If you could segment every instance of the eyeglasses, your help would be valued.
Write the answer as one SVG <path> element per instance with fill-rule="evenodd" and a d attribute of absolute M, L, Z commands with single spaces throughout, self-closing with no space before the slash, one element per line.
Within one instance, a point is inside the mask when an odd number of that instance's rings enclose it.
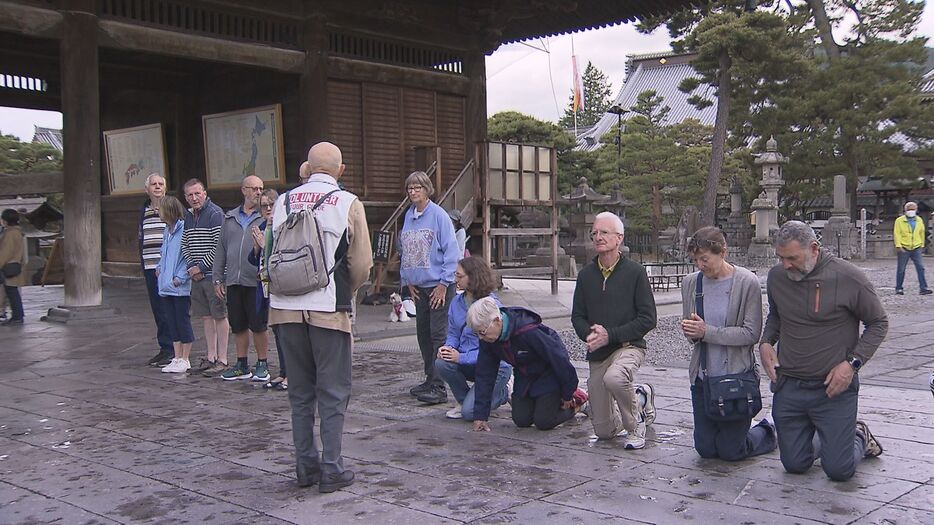
<path fill-rule="evenodd" d="M 425 186 L 419 185 L 411 185 L 406 188 L 407 193 L 408 192 L 418 192 L 423 190 Z"/>
<path fill-rule="evenodd" d="M 274 203 L 269 203 L 265 204 L 262 204 L 259 206 L 265 209 L 271 209 L 274 207 Z"/>
<path fill-rule="evenodd" d="M 486 336 L 486 334 L 492 327 L 495 322 L 496 322 L 497 318 L 494 318 L 485 329 L 477 332 L 475 333 L 479 336 L 482 337 Z"/>
<path fill-rule="evenodd" d="M 593 230 L 589 234 L 590 239 L 593 240 L 598 237 L 602 238 L 606 238 L 615 235 L 623 235 L 618 232 L 614 232 L 603 230 Z"/>

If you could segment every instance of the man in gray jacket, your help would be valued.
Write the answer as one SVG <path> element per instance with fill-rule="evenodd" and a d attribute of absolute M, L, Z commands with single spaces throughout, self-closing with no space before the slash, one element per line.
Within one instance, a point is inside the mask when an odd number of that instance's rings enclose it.
<path fill-rule="evenodd" d="M 888 328 L 887 316 L 873 286 L 858 268 L 821 250 L 813 230 L 801 221 L 788 221 L 776 234 L 776 250 L 781 262 L 770 270 L 767 281 L 769 312 L 760 344 L 760 356 L 764 368 L 773 383 L 773 415 L 777 432 L 781 460 L 787 472 L 805 473 L 819 457 L 825 473 L 834 481 L 845 481 L 853 476 L 857 463 L 863 458 L 881 455 L 882 447 L 872 434 L 865 422 L 857 420 L 859 381 L 858 371 L 873 355 L 884 339 Z M 866 326 L 860 336 L 860 322 Z"/>
<path fill-rule="evenodd" d="M 250 263 L 248 257 L 253 248 L 253 241 L 250 233 L 252 226 L 261 224 L 262 218 L 258 212 L 259 201 L 264 187 L 263 182 L 259 177 L 251 175 L 243 179 L 241 189 L 244 199 L 242 205 L 226 213 L 222 226 L 213 268 L 214 284 L 217 297 L 226 298 L 230 326 L 235 338 L 237 363 L 221 375 L 224 380 L 250 379 L 257 381 L 268 381 L 269 377 L 267 357 L 268 351 L 268 334 L 267 329 L 268 309 L 258 297 L 258 268 Z M 252 373 L 248 363 L 248 352 L 251 332 L 257 355 L 256 365 Z"/>

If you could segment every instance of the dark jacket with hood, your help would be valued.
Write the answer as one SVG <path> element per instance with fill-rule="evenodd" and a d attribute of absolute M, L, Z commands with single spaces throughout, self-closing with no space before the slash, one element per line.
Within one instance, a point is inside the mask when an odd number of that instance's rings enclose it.
<path fill-rule="evenodd" d="M 493 343 L 481 341 L 475 373 L 475 420 L 488 421 L 493 391 L 501 360 L 513 365 L 514 375 L 514 396 L 536 398 L 555 391 L 560 392 L 562 400 L 569 401 L 578 386 L 577 373 L 569 358 L 567 350 L 556 331 L 540 323 L 542 318 L 533 311 L 519 307 L 504 307 L 499 310 L 508 317 L 505 334 Z"/>

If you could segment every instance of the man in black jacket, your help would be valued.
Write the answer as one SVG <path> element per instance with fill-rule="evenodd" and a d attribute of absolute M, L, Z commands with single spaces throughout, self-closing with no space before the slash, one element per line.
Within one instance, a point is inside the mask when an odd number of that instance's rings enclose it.
<path fill-rule="evenodd" d="M 596 216 L 590 235 L 598 256 L 582 269 L 577 278 L 572 311 L 572 323 L 577 334 L 586 343 L 590 374 L 588 385 L 590 400 L 590 414 L 596 435 L 601 439 L 611 439 L 625 431 L 625 449 L 640 449 L 644 447 L 646 426 L 655 420 L 654 391 L 651 385 L 635 385 L 634 377 L 645 358 L 646 344 L 644 336 L 656 326 L 656 308 L 654 298 L 645 270 L 641 265 L 622 256 L 620 249 L 624 235 L 624 226 L 619 217 L 609 211 Z"/>

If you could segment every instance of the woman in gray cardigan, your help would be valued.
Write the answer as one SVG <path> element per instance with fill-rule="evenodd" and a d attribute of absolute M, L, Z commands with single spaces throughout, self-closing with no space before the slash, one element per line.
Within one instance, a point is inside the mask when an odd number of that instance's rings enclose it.
<path fill-rule="evenodd" d="M 758 278 L 749 270 L 726 262 L 727 246 L 722 232 L 717 227 L 704 227 L 695 232 L 687 247 L 699 271 L 685 277 L 682 287 L 683 319 L 681 323 L 682 331 L 695 345 L 689 369 L 694 419 L 694 447 L 701 457 L 737 461 L 774 450 L 777 444 L 774 427 L 766 418 L 750 429 L 751 418 L 735 422 L 718 422 L 707 417 L 702 406 L 703 382 L 708 374 L 712 377 L 757 369 L 753 350 L 760 337 L 763 321 L 761 292 Z M 695 313 L 695 288 L 698 277 L 703 279 L 703 319 Z M 700 342 L 707 345 L 707 374 L 701 369 Z"/>

